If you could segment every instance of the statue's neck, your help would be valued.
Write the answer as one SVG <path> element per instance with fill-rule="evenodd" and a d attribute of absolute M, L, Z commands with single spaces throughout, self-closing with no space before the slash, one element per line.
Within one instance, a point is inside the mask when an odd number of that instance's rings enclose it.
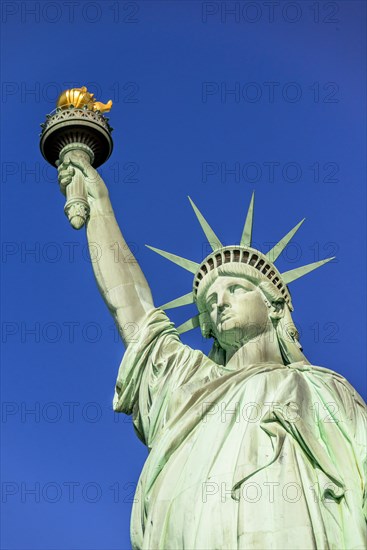
<path fill-rule="evenodd" d="M 233 348 L 226 350 L 226 365 L 235 362 L 240 364 L 242 369 L 243 368 L 249 365 L 261 363 L 271 363 L 284 364 L 284 362 L 281 354 L 275 329 L 272 326 L 271 328 L 255 338 L 247 342 L 239 348 Z"/>

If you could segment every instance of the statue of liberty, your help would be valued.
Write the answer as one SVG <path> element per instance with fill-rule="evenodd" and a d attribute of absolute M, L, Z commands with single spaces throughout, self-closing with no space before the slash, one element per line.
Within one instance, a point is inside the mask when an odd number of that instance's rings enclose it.
<path fill-rule="evenodd" d="M 191 205 L 214 252 L 199 263 L 156 249 L 152 249 L 194 274 L 193 291 L 159 308 L 154 306 L 149 286 L 138 264 L 122 261 L 128 248 L 115 219 L 107 188 L 85 152 L 70 150 L 59 167 L 59 181 L 64 194 L 75 176 L 84 176 L 90 210 L 86 229 L 89 243 L 97 243 L 103 252 L 93 266 L 99 289 L 119 328 L 126 350 L 117 379 L 113 404 L 115 411 L 133 415 L 134 429 L 150 451 L 139 480 L 131 523 L 132 546 L 135 550 L 338 549 L 359 550 L 365 547 L 366 494 L 364 472 L 366 465 L 366 414 L 363 401 L 346 379 L 329 369 L 311 365 L 302 351 L 291 315 L 293 308 L 288 284 L 330 260 L 324 260 L 282 273 L 273 264 L 302 223 L 293 228 L 271 251 L 265 254 L 251 247 L 254 200 L 252 196 L 239 246 L 223 246 L 196 206 Z M 203 336 L 214 339 L 209 357 L 181 343 L 180 333 L 200 325 Z M 176 329 L 164 310 L 194 302 L 199 314 Z M 131 322 L 138 326 L 137 340 L 130 343 Z M 118 263 L 111 251 L 117 243 L 123 253 Z"/>

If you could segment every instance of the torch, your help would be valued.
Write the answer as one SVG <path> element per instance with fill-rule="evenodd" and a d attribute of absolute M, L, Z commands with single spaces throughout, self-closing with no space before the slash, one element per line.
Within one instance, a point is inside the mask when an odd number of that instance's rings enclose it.
<path fill-rule="evenodd" d="M 109 124 L 109 119 L 102 114 L 108 112 L 112 106 L 111 100 L 104 104 L 95 100 L 94 95 L 88 92 L 85 86 L 64 91 L 58 98 L 56 110 L 46 116 L 46 121 L 41 125 L 42 131 L 40 135 L 40 147 L 43 157 L 53 166 L 57 167 L 64 159 L 67 153 L 74 151 L 84 152 L 85 157 L 94 168 L 98 168 L 110 157 L 113 147 L 113 143 L 111 135 L 112 129 Z M 66 188 L 66 200 L 64 211 L 74 229 L 79 229 L 84 226 L 89 216 L 90 210 L 84 176 L 81 171 L 76 170 L 71 182 Z"/>

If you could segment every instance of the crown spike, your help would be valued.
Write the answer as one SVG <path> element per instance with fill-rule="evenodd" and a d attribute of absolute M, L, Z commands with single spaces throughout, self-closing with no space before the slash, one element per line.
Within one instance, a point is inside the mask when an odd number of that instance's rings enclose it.
<path fill-rule="evenodd" d="M 274 263 L 279 256 L 285 248 L 289 242 L 305 220 L 305 217 L 277 243 L 269 252 L 264 255 L 268 258 L 270 262 Z"/>
<path fill-rule="evenodd" d="M 159 254 L 167 259 L 183 268 L 192 273 L 196 273 L 196 272 L 200 266 L 200 264 L 176 255 L 156 248 L 148 245 L 144 245 L 150 249 Z"/>
<path fill-rule="evenodd" d="M 201 227 L 205 234 L 212 249 L 213 250 L 217 250 L 218 248 L 222 248 L 222 244 L 210 226 L 192 200 L 188 195 L 188 198 L 192 207 L 201 226 Z"/>
<path fill-rule="evenodd" d="M 196 315 L 185 322 L 178 327 L 177 330 L 179 334 L 182 334 L 195 328 L 199 326 L 199 315 Z"/>
<path fill-rule="evenodd" d="M 240 246 L 251 246 L 252 236 L 253 215 L 254 205 L 254 193 L 253 191 L 248 211 L 245 222 L 240 244 L 242 245 Z"/>
<path fill-rule="evenodd" d="M 193 293 L 189 291 L 189 293 L 182 296 L 164 304 L 160 307 L 160 309 L 167 310 L 167 309 L 171 309 L 177 307 L 179 307 L 193 303 L 194 301 Z"/>
<path fill-rule="evenodd" d="M 318 268 L 332 260 L 336 257 L 332 257 L 324 260 L 319 261 L 288 271 L 281 274 L 283 281 L 288 284 L 300 278 L 310 272 Z"/>

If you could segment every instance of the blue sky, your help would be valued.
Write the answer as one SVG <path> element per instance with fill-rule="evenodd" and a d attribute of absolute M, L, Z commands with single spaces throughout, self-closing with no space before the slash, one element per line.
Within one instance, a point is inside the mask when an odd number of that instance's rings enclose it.
<path fill-rule="evenodd" d="M 147 452 L 134 434 L 130 418 L 113 414 L 111 405 L 116 374 L 124 351 L 106 307 L 98 294 L 86 248 L 85 232 L 72 231 L 63 213 L 63 198 L 58 189 L 55 170 L 46 164 L 39 152 L 39 125 L 54 107 L 57 95 L 66 87 L 87 85 L 101 101 L 114 100 L 110 117 L 114 140 L 114 152 L 101 171 L 108 186 L 117 219 L 150 283 L 157 306 L 191 290 L 192 276 L 143 247 L 145 243 L 200 261 L 208 250 L 186 195 L 191 196 L 225 244 L 238 243 L 252 190 L 256 191 L 254 243 L 265 252 L 304 216 L 308 219 L 276 265 L 283 271 L 336 254 L 337 260 L 291 285 L 295 321 L 301 333 L 305 353 L 312 363 L 339 371 L 366 398 L 365 341 L 365 222 L 366 200 L 365 167 L 365 3 L 356 1 L 320 2 L 260 2 L 140 1 L 2 2 L 2 402 L 2 548 L 9 550 L 112 550 L 130 549 L 129 524 L 134 489 Z M 210 348 L 197 331 L 182 337 L 186 344 L 206 351 Z M 185 311 L 172 311 L 172 319 L 179 324 L 195 311 L 188 306 Z"/>

